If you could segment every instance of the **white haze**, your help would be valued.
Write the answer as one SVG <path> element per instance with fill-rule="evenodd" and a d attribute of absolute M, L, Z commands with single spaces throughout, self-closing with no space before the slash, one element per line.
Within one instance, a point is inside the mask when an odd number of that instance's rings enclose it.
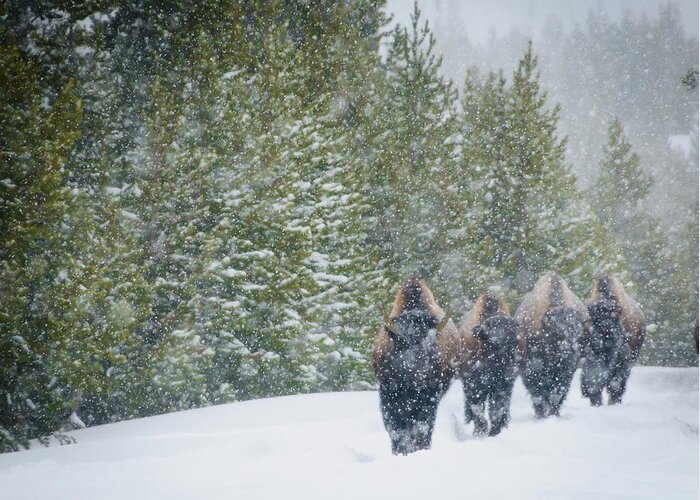
<path fill-rule="evenodd" d="M 418 3 L 425 16 L 435 28 L 437 36 L 445 29 L 461 29 L 467 32 L 473 41 L 485 42 L 492 33 L 503 35 L 515 28 L 536 40 L 548 20 L 554 16 L 560 19 L 564 28 L 569 29 L 578 24 L 584 23 L 587 16 L 590 11 L 607 13 L 611 19 L 616 20 L 631 12 L 636 16 L 653 16 L 668 0 L 488 0 L 420 0 Z M 682 16 L 683 26 L 687 33 L 698 37 L 698 2 L 694 0 L 677 0 L 672 3 L 677 5 Z M 406 25 L 413 9 L 413 0 L 387 0 L 387 11 L 394 15 L 394 21 Z M 451 26 L 439 18 L 449 17 L 453 22 Z"/>
<path fill-rule="evenodd" d="M 694 0 L 615 0 L 611 1 L 503 0 L 419 0 L 418 5 L 436 38 L 436 50 L 444 57 L 442 71 L 460 89 L 468 68 L 474 66 L 483 73 L 503 69 L 508 78 L 531 40 L 540 59 L 541 84 L 549 92 L 548 103 L 561 105 L 559 133 L 568 138 L 567 157 L 582 189 L 588 187 L 598 174 L 596 169 L 607 137 L 607 128 L 614 117 L 619 117 L 644 170 L 654 178 L 654 185 L 645 203 L 650 213 L 668 221 L 671 234 L 688 222 L 697 222 L 695 208 L 698 202 L 698 157 L 697 146 L 698 90 L 690 91 L 681 84 L 682 77 L 691 67 L 698 68 L 698 2 Z M 393 17 L 392 24 L 410 25 L 413 0 L 388 0 L 387 10 Z M 596 19 L 597 30 L 603 20 L 623 33 L 599 41 L 590 34 L 590 17 Z M 644 19 L 653 25 L 642 39 L 625 39 L 625 30 L 635 30 Z M 663 30 L 665 21 L 657 21 L 670 11 L 681 31 Z M 594 40 L 592 47 L 586 48 L 570 41 L 574 33 L 581 33 L 584 40 Z"/>

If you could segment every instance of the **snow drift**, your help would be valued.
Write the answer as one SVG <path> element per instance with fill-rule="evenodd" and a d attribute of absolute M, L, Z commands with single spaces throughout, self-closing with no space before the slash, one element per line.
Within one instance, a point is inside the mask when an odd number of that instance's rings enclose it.
<path fill-rule="evenodd" d="M 72 432 L 78 443 L 0 455 L 0 499 L 287 499 L 429 498 L 452 499 L 544 498 L 561 499 L 698 499 L 698 370 L 638 367 L 633 370 L 628 391 L 620 406 L 593 408 L 580 396 L 578 373 L 559 419 L 535 420 L 530 402 L 519 379 L 515 384 L 511 426 L 496 438 L 474 438 L 461 422 L 462 397 L 460 384 L 454 384 L 440 405 L 432 449 L 407 456 L 392 456 L 378 407 L 376 392 L 314 394 L 243 402 L 96 427 Z"/>

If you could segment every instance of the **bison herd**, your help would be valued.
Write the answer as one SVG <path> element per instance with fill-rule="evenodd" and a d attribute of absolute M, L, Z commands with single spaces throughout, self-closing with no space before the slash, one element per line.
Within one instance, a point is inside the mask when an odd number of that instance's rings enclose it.
<path fill-rule="evenodd" d="M 539 419 L 558 414 L 569 390 L 575 370 L 581 361 L 581 391 L 595 405 L 601 405 L 603 391 L 607 390 L 609 404 L 619 403 L 625 390 L 626 382 L 644 340 L 645 320 L 642 311 L 616 278 L 609 276 L 596 277 L 589 301 L 585 305 L 569 288 L 560 276 L 550 270 L 539 279 L 511 317 L 505 298 L 490 290 L 482 293 L 457 325 L 438 305 L 424 280 L 410 279 L 399 288 L 390 314 L 386 316 L 376 338 L 372 362 L 379 385 L 380 408 L 394 454 L 405 454 L 429 448 L 439 402 L 455 378 L 460 379 L 464 390 L 465 423 L 473 422 L 475 435 L 497 435 L 507 426 L 510 418 L 510 404 L 515 378 L 519 373 L 532 400 L 535 414 Z"/>

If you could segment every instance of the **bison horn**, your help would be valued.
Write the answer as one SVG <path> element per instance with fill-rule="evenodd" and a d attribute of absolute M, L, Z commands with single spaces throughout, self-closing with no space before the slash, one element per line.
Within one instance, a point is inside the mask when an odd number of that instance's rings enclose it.
<path fill-rule="evenodd" d="M 384 317 L 384 327 L 388 334 L 391 335 L 395 336 L 398 334 L 397 327 L 394 325 L 392 320 L 385 314 Z"/>
<path fill-rule="evenodd" d="M 441 333 L 449 321 L 450 320 L 450 316 L 449 314 L 445 314 L 436 327 L 437 333 Z"/>

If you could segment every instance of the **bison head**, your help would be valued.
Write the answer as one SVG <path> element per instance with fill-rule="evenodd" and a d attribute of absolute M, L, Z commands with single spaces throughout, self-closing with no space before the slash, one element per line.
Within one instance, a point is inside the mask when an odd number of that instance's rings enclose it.
<path fill-rule="evenodd" d="M 431 340 L 431 332 L 433 336 L 440 333 L 449 319 L 447 315 L 440 321 L 430 313 L 426 311 L 418 309 L 414 309 L 405 311 L 393 319 L 385 318 L 384 330 L 395 343 L 398 348 L 409 348 L 421 344 L 427 340 Z"/>

